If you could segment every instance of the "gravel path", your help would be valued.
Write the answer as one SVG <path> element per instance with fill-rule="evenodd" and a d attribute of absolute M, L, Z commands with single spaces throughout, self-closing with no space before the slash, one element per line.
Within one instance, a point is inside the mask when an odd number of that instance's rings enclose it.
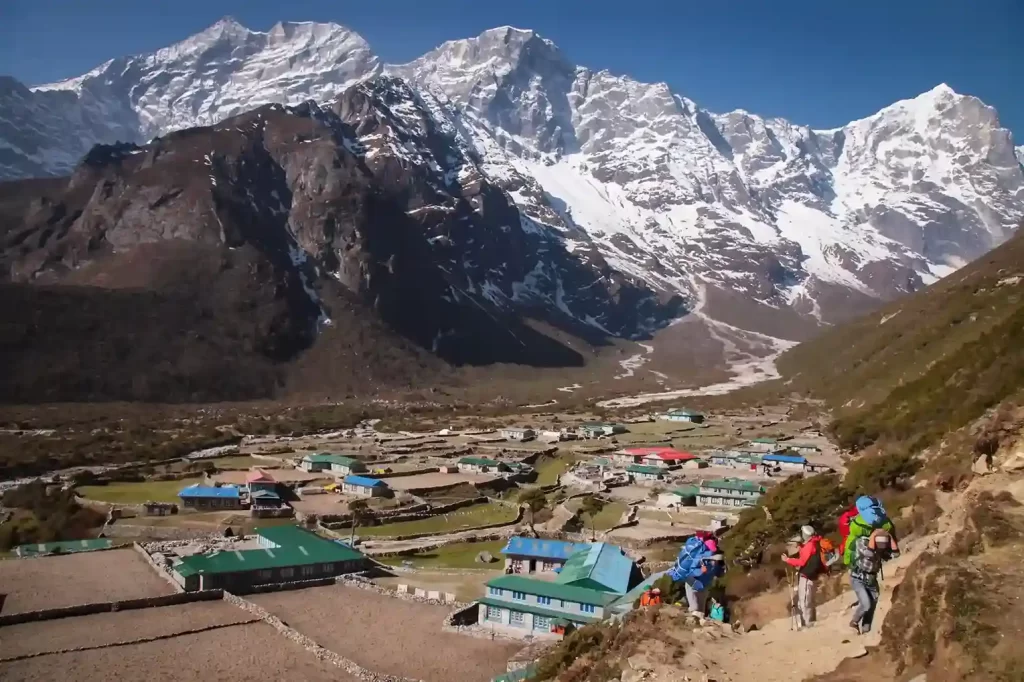
<path fill-rule="evenodd" d="M 265 623 L 232 626 L 203 633 L 178 636 L 165 640 L 65 654 L 54 654 L 0 664 L 0 678 L 6 682 L 52 682 L 56 680 L 73 680 L 77 682 L 110 682 L 114 680 L 144 680 L 148 682 L 179 682 L 183 680 L 215 680 L 219 682 L 251 682 L 255 679 L 288 680 L 307 682 L 356 682 L 355 678 L 336 666 L 317 660 L 312 654 L 280 635 Z"/>
<path fill-rule="evenodd" d="M 105 601 L 113 601 L 173 594 L 173 588 L 155 572 L 134 550 L 129 548 L 58 556 L 0 561 L 0 590 L 8 594 L 1 613 L 6 614 Z"/>
<path fill-rule="evenodd" d="M 441 624 L 450 608 L 406 601 L 355 588 L 330 586 L 297 591 L 254 595 L 251 599 L 321 645 L 338 653 L 372 671 L 436 682 L 484 682 L 505 671 L 508 658 L 522 647 L 521 643 L 497 640 L 493 641 L 441 631 Z"/>
<path fill-rule="evenodd" d="M 99 614 L 0 627 L 0 659 L 29 654 L 51 652 L 84 646 L 103 646 L 118 642 L 135 641 L 216 625 L 235 624 L 255 621 L 257 617 L 222 600 Z"/>

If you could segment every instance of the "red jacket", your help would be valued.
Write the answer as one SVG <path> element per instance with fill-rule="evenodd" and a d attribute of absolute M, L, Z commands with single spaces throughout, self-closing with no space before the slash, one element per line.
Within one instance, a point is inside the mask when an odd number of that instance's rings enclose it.
<path fill-rule="evenodd" d="M 806 542 L 801 547 L 797 557 L 792 557 L 784 556 L 783 561 L 789 565 L 799 569 L 805 567 L 809 561 L 817 555 L 819 551 L 819 546 L 820 536 L 814 535 Z"/>

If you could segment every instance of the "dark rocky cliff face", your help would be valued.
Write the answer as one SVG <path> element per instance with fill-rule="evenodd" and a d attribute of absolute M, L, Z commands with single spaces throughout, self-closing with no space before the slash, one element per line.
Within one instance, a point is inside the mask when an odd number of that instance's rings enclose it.
<path fill-rule="evenodd" d="M 174 132 L 145 146 L 123 145 L 94 147 L 68 179 L 0 184 L 0 262 L 12 303 L 1 358 L 10 370 L 4 397 L 9 400 L 121 398 L 155 400 L 238 399 L 276 395 L 288 386 L 288 364 L 317 344 L 349 345 L 351 353 L 325 352 L 324 378 L 341 391 L 362 393 L 445 375 L 447 364 L 518 363 L 535 366 L 581 365 L 578 352 L 535 329 L 531 317 L 597 344 L 610 336 L 642 336 L 682 312 L 679 299 L 663 300 L 594 259 L 569 254 L 558 237 L 521 215 L 504 193 L 486 181 L 455 130 L 439 130 L 424 101 L 398 80 L 380 77 L 349 89 L 327 110 L 311 103 L 292 108 L 272 104 L 208 127 Z M 47 386 L 32 377 L 51 376 Z"/>

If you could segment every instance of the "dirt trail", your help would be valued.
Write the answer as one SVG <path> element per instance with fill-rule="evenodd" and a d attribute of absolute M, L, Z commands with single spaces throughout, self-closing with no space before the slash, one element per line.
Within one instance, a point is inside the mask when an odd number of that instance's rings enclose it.
<path fill-rule="evenodd" d="M 710 680 L 717 682 L 738 682 L 752 680 L 760 682 L 793 682 L 833 672 L 843 660 L 867 655 L 867 647 L 879 645 L 882 624 L 891 607 L 894 589 L 900 584 L 908 567 L 923 552 L 944 543 L 951 534 L 950 523 L 936 533 L 906 543 L 901 556 L 885 565 L 879 601 L 871 633 L 858 635 L 848 626 L 855 597 L 849 589 L 840 596 L 818 607 L 817 612 L 818 621 L 813 627 L 793 632 L 789 616 L 769 622 L 757 630 L 743 634 L 733 633 L 716 625 L 707 626 L 695 635 L 695 644 L 683 658 L 684 677 L 675 679 Z M 947 515 L 956 515 L 956 509 L 946 509 Z"/>

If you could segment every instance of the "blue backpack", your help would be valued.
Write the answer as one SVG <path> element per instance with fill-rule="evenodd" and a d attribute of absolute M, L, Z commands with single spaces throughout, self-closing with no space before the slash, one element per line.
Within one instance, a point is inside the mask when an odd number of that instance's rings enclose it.
<path fill-rule="evenodd" d="M 683 545 L 677 558 L 675 566 L 669 570 L 669 575 L 675 583 L 676 582 L 687 579 L 691 574 L 693 570 L 699 566 L 702 559 L 710 557 L 712 553 L 707 547 L 702 539 L 696 536 L 688 539 Z"/>

